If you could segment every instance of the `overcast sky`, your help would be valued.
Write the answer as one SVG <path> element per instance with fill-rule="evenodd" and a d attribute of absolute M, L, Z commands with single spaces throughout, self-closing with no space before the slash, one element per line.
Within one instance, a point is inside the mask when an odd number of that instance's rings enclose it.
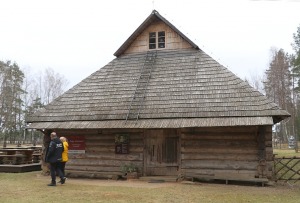
<path fill-rule="evenodd" d="M 0 0 L 0 60 L 4 61 L 9 60 L 17 62 L 21 68 L 28 67 L 34 72 L 41 71 L 49 67 L 66 77 L 69 81 L 70 87 L 76 84 L 114 59 L 113 54 L 122 44 L 150 14 L 154 8 L 156 10 L 196 44 L 204 51 L 241 78 L 249 77 L 250 73 L 261 75 L 268 67 L 270 60 L 270 47 L 282 48 L 287 52 L 292 53 L 293 34 L 300 25 L 300 0 L 275 0 L 271 1 L 255 0 L 146 0 Z"/>

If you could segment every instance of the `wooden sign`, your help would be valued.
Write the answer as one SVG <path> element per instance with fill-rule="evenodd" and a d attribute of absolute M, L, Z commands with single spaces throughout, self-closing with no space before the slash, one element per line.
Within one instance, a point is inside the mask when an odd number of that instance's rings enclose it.
<path fill-rule="evenodd" d="M 69 146 L 69 148 L 68 152 L 72 154 L 72 153 L 75 154 L 84 154 L 85 152 L 85 138 L 82 136 L 69 136 L 65 137 L 67 138 Z"/>

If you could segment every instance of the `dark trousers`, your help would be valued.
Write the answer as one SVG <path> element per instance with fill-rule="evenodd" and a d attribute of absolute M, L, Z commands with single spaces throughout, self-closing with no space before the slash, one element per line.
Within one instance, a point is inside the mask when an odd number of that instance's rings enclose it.
<path fill-rule="evenodd" d="M 64 177 L 65 177 L 65 168 L 66 162 L 60 162 L 59 164 L 59 168 L 60 168 Z"/>
<path fill-rule="evenodd" d="M 55 162 L 57 163 L 50 163 L 50 171 L 52 182 L 52 183 L 56 183 L 56 172 L 58 176 L 59 176 L 62 180 L 64 176 L 62 172 L 60 167 L 59 166 L 59 162 Z"/>

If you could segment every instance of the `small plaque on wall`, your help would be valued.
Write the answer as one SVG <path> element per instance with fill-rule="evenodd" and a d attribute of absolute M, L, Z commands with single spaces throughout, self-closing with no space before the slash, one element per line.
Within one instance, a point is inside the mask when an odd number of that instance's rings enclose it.
<path fill-rule="evenodd" d="M 115 136 L 115 153 L 118 154 L 128 154 L 129 152 L 129 136 L 126 134 L 119 134 Z"/>

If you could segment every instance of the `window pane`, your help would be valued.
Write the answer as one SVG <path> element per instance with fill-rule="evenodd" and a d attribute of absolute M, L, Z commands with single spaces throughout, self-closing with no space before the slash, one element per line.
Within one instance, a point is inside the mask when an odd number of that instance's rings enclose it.
<path fill-rule="evenodd" d="M 156 42 L 155 38 L 150 38 L 149 41 L 149 43 L 156 43 Z"/>
<path fill-rule="evenodd" d="M 151 32 L 150 34 L 149 32 L 149 38 L 155 38 L 156 37 L 156 33 L 155 32 Z"/>
<path fill-rule="evenodd" d="M 163 37 L 161 37 L 157 40 L 160 42 L 165 42 L 165 38 Z"/>
<path fill-rule="evenodd" d="M 156 44 L 149 44 L 149 49 L 156 49 Z"/>
<path fill-rule="evenodd" d="M 158 33 L 158 37 L 164 37 L 165 36 L 165 32 L 163 31 L 159 32 Z"/>
<path fill-rule="evenodd" d="M 165 43 L 159 43 L 158 46 L 160 48 L 165 48 Z"/>
<path fill-rule="evenodd" d="M 165 32 L 163 31 L 159 32 L 158 33 L 158 48 L 165 48 Z"/>
<path fill-rule="evenodd" d="M 156 49 L 156 33 L 155 32 L 151 32 L 150 34 L 149 32 L 149 49 Z"/>

